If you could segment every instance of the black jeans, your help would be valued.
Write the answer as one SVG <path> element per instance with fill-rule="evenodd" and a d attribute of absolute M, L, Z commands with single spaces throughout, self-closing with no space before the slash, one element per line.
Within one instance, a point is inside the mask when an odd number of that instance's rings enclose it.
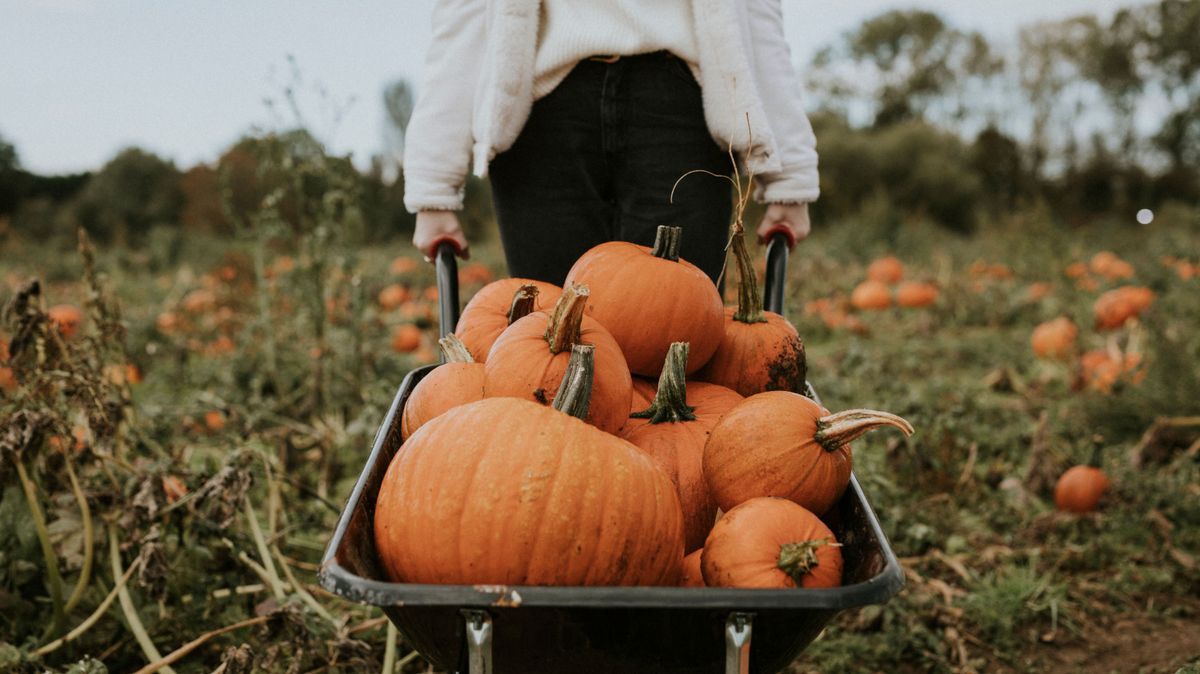
<path fill-rule="evenodd" d="M 728 153 L 713 140 L 704 118 L 700 88 L 684 62 L 665 52 L 621 58 L 612 64 L 589 59 L 580 62 L 557 88 L 534 104 L 528 121 L 513 146 L 493 159 L 490 168 L 493 198 L 510 275 L 561 284 L 575 260 L 593 246 L 616 239 L 652 246 L 658 224 L 683 227 L 682 256 L 716 279 L 723 265 L 732 201 L 729 182 L 696 172 L 678 183 L 672 204 L 670 191 L 680 177 L 696 168 L 726 176 L 732 169 Z"/>

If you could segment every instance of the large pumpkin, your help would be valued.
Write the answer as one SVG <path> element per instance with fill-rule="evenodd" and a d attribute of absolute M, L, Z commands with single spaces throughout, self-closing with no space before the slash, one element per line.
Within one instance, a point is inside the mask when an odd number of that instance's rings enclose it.
<path fill-rule="evenodd" d="M 725 514 L 715 525 L 705 544 L 701 558 L 701 568 L 705 585 L 712 587 L 760 588 L 825 588 L 841 586 L 843 562 L 838 543 L 829 528 L 813 513 L 790 501 L 777 498 L 755 498 L 741 504 Z"/>
<path fill-rule="evenodd" d="M 1153 304 L 1155 297 L 1155 293 L 1147 287 L 1137 286 L 1123 286 L 1104 293 L 1094 302 L 1095 327 L 1099 330 L 1111 330 L 1121 327 L 1128 321 L 1137 317 Z"/>
<path fill-rule="evenodd" d="M 511 323 L 532 311 L 547 310 L 554 306 L 562 292 L 561 288 L 552 284 L 528 279 L 510 278 L 493 282 L 480 289 L 472 298 L 463 310 L 454 334 L 465 344 L 475 360 L 484 363 L 492 345 L 498 337 Z"/>
<path fill-rule="evenodd" d="M 621 431 L 621 436 L 644 450 L 659 461 L 677 486 L 684 518 L 685 553 L 701 548 L 716 516 L 716 505 L 705 481 L 702 464 L 704 447 L 711 431 L 721 417 L 741 401 L 743 397 L 728 388 L 702 382 L 685 382 L 685 372 L 689 346 L 683 342 L 672 345 L 661 375 L 656 395 L 650 404 L 635 414 Z"/>
<path fill-rule="evenodd" d="M 851 472 L 851 442 L 873 428 L 890 424 L 908 434 L 914 432 L 906 420 L 885 412 L 856 409 L 833 414 L 808 398 L 794 393 L 777 391 L 763 393 L 747 398 L 727 413 L 714 428 L 705 447 L 703 465 L 706 480 L 719 507 L 726 512 L 751 498 L 773 496 L 788 498 L 821 516 L 841 497 L 848 483 Z"/>
<path fill-rule="evenodd" d="M 1070 318 L 1062 316 L 1052 320 L 1042 323 L 1035 327 L 1031 337 L 1031 346 L 1034 352 L 1038 357 L 1052 359 L 1066 359 L 1074 352 L 1078 335 L 1078 329 Z"/>
<path fill-rule="evenodd" d="M 744 396 L 770 390 L 804 391 L 807 372 L 804 346 L 794 326 L 779 314 L 764 311 L 753 266 L 744 242 L 740 222 L 733 226 L 732 247 L 739 272 L 738 307 L 726 309 L 723 335 L 719 346 L 709 362 L 697 375 L 699 379 L 729 388 Z"/>
<path fill-rule="evenodd" d="M 454 407 L 482 399 L 484 386 L 484 364 L 474 362 L 465 345 L 452 334 L 439 341 L 445 362 L 423 378 L 412 391 L 404 407 L 401 424 L 401 438 L 407 438 L 426 422 Z"/>
<path fill-rule="evenodd" d="M 723 317 L 722 301 L 710 278 L 696 266 L 679 257 L 680 227 L 659 227 L 655 246 L 651 248 L 626 242 L 607 242 L 588 250 L 570 269 L 566 283 L 585 283 L 593 293 L 587 307 L 588 314 L 607 328 L 623 351 L 630 370 L 637 375 L 655 376 L 659 373 L 671 343 L 688 342 L 691 346 L 689 373 L 699 370 L 715 352 L 721 340 Z"/>
<path fill-rule="evenodd" d="M 608 432 L 615 433 L 625 424 L 629 411 L 632 387 L 631 377 L 621 350 L 610 334 L 596 321 L 584 315 L 590 292 L 585 286 L 569 286 L 562 294 L 552 313 L 536 312 L 518 320 L 503 332 L 493 345 L 485 365 L 484 397 L 518 397 L 548 405 L 556 394 L 570 357 L 571 346 L 575 344 L 595 344 L 595 379 L 587 421 Z"/>
<path fill-rule="evenodd" d="M 574 418 L 587 406 L 591 347 L 576 346 L 577 356 L 556 406 L 570 413 L 517 398 L 490 398 L 453 409 L 428 422 L 409 438 L 390 464 L 381 484 L 374 515 L 375 542 L 385 574 L 394 582 L 423 583 L 532 585 L 675 585 L 683 556 L 681 513 L 672 483 L 654 461 L 633 445 Z"/>

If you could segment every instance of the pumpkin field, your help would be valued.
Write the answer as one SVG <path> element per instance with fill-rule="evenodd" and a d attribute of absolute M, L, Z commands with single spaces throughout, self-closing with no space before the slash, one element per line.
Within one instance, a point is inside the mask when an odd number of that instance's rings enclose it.
<path fill-rule="evenodd" d="M 340 235 L 348 210 L 326 198 L 301 228 L 282 227 L 265 211 L 234 240 L 193 235 L 137 248 L 97 245 L 80 235 L 76 249 L 15 237 L 0 240 L 4 314 L 0 404 L 3 492 L 0 502 L 0 667 L 9 672 L 426 671 L 427 666 L 376 610 L 338 600 L 317 584 L 318 561 L 397 386 L 408 369 L 436 360 L 436 297 L 432 267 L 405 244 L 360 247 Z M 784 308 L 808 350 L 808 377 L 828 408 L 870 407 L 900 414 L 917 430 L 911 437 L 881 432 L 855 441 L 854 469 L 903 565 L 907 586 L 887 604 L 844 613 L 792 664 L 791 672 L 1183 671 L 1200 665 L 1200 226 L 1196 212 L 1173 205 L 1147 225 L 1114 219 L 1070 229 L 1035 213 L 1000 220 L 970 236 L 955 235 L 916 219 L 819 222 L 790 258 Z M 505 272 L 496 239 L 483 239 L 459 268 L 463 300 Z M 1092 459 L 1107 477 L 1090 473 L 1056 504 L 1056 483 L 1063 473 Z M 1089 491 L 1108 480 L 1097 503 Z M 732 281 L 725 302 L 737 303 Z"/>

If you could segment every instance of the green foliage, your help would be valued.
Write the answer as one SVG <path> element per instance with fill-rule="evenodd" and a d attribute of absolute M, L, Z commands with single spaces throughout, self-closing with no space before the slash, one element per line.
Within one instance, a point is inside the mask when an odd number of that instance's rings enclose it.
<path fill-rule="evenodd" d="M 139 244 L 150 229 L 157 225 L 176 223 L 182 202 L 182 196 L 178 187 L 178 174 L 173 164 L 136 147 L 121 152 L 90 179 L 73 206 L 73 215 L 77 222 L 99 240 L 116 244 Z"/>

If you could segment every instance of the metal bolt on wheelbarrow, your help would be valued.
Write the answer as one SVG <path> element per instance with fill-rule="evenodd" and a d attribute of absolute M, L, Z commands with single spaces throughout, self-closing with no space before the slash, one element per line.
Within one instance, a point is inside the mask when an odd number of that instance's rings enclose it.
<path fill-rule="evenodd" d="M 875 515 L 855 476 L 842 498 L 825 518 L 843 546 L 843 586 L 835 588 L 774 590 L 654 587 L 566 587 L 408 584 L 389 582 L 381 569 L 374 546 L 373 523 L 376 498 L 386 469 L 400 445 L 399 419 L 410 392 L 436 365 L 417 368 L 405 377 L 375 437 L 371 453 L 341 515 L 322 562 L 320 577 L 323 587 L 347 599 L 381 607 L 409 643 L 438 670 L 468 674 L 646 672 L 677 674 L 736 674 L 775 672 L 785 667 L 816 638 L 828 621 L 841 610 L 886 602 L 903 586 L 903 574 Z M 437 247 L 436 261 L 442 335 L 452 332 L 460 314 L 455 249 L 445 242 Z M 782 315 L 788 248 L 796 242 L 779 231 L 768 238 L 765 307 Z M 817 399 L 810 384 L 805 394 Z"/>

